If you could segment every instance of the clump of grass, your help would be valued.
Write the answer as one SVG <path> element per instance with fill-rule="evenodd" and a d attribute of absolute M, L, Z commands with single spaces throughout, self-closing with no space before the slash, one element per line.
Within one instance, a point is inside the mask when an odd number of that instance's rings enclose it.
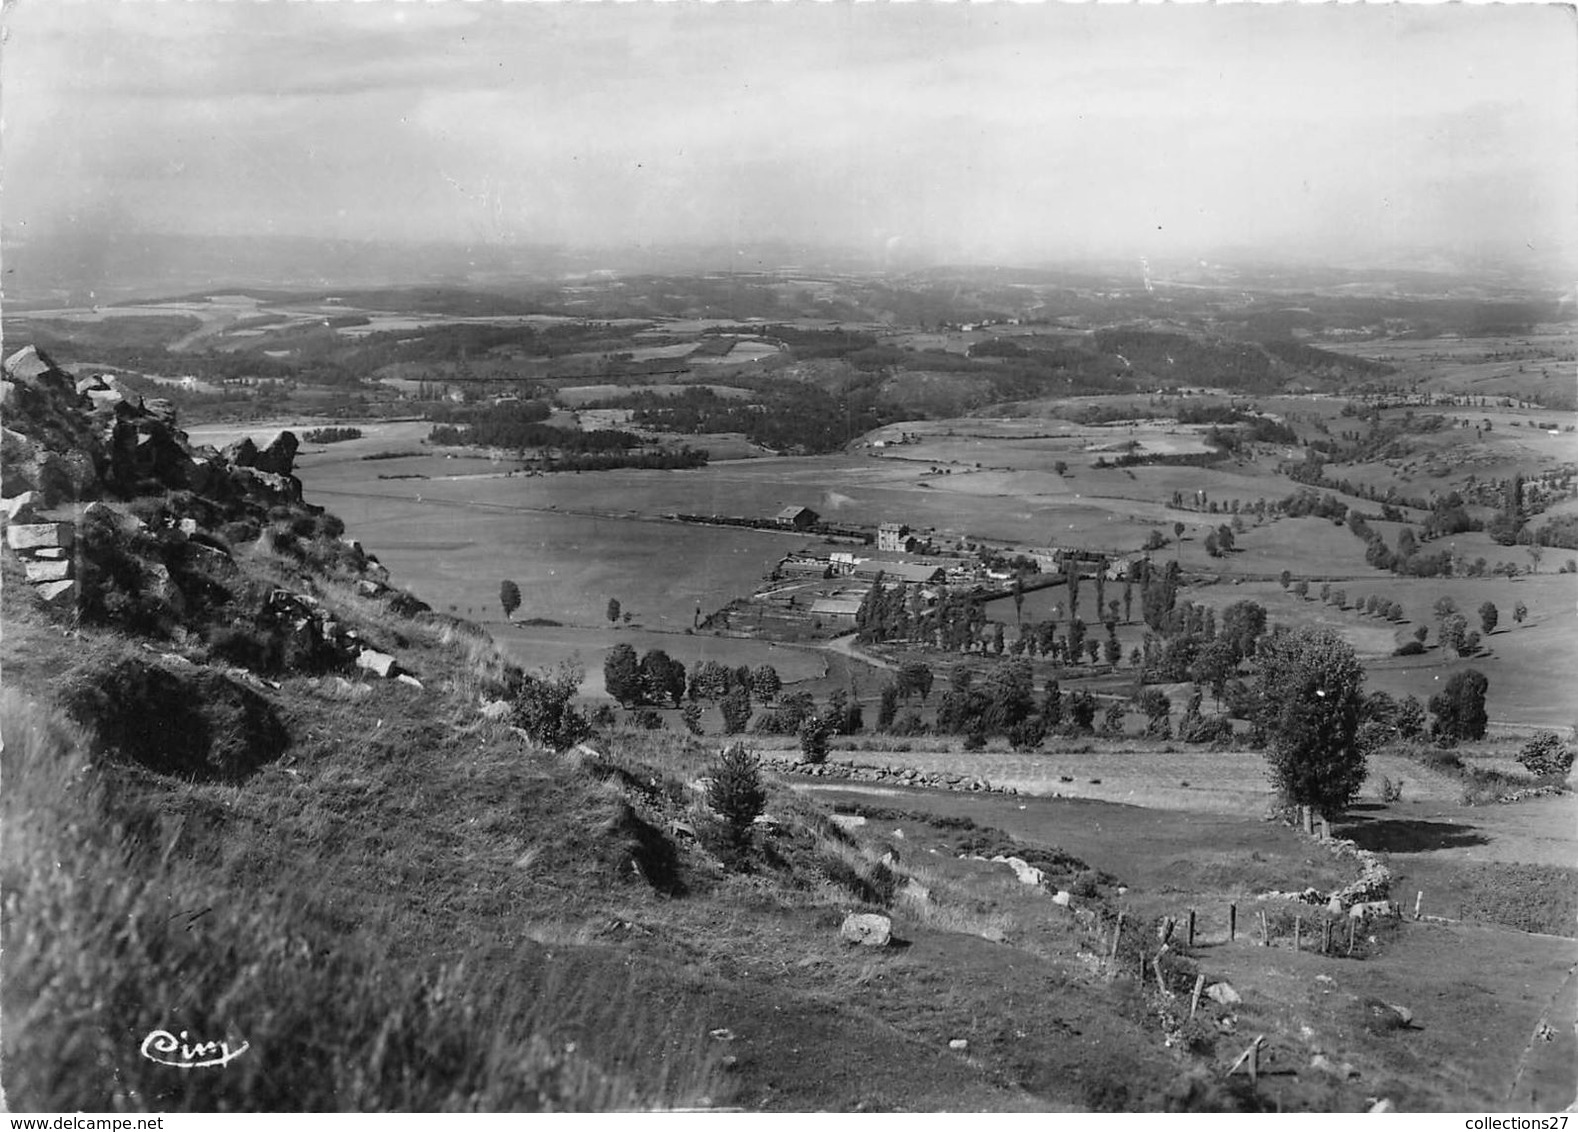
<path fill-rule="evenodd" d="M 682 1054 L 662 1073 L 624 1071 L 613 1057 L 599 1063 L 555 1038 L 556 1029 L 590 1002 L 608 1000 L 605 973 L 539 964 L 551 993 L 530 995 L 479 982 L 463 965 L 395 963 L 384 939 L 359 930 L 306 885 L 238 888 L 212 867 L 211 853 L 177 852 L 183 833 L 163 832 L 155 811 L 138 811 L 120 781 L 112 809 L 104 776 L 114 770 L 89 764 L 90 737 L 62 714 L 7 692 L 0 702 L 0 729 L 4 732 L 3 872 L 7 977 L 0 995 L 9 1100 L 24 1109 L 64 1111 L 584 1110 L 698 1103 L 712 1088 L 710 1061 L 698 1053 Z M 160 1029 L 249 1048 L 221 1073 L 179 1073 L 147 1061 L 138 1051 L 145 1035 Z M 646 1040 L 628 1020 L 610 1029 L 634 1042 Z M 134 839 L 155 842 L 154 851 L 132 852 Z"/>
<path fill-rule="evenodd" d="M 1531 778 L 1511 774 L 1490 768 L 1474 766 L 1465 768 L 1462 775 L 1461 804 L 1467 806 L 1493 804 L 1516 791 L 1538 786 L 1539 782 Z"/>
<path fill-rule="evenodd" d="M 1459 889 L 1461 914 L 1464 918 L 1506 925 L 1521 930 L 1570 937 L 1578 936 L 1578 869 L 1562 866 L 1487 862 L 1467 866 L 1458 873 L 1454 882 Z"/>

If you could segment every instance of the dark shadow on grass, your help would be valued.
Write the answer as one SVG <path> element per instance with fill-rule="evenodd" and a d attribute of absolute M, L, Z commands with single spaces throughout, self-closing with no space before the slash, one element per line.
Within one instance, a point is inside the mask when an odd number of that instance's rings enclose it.
<path fill-rule="evenodd" d="M 1475 827 L 1446 822 L 1415 819 L 1360 817 L 1344 823 L 1336 832 L 1339 836 L 1351 839 L 1360 847 L 1368 850 L 1398 853 L 1422 852 L 1440 849 L 1459 848 L 1488 844 L 1489 839 Z"/>

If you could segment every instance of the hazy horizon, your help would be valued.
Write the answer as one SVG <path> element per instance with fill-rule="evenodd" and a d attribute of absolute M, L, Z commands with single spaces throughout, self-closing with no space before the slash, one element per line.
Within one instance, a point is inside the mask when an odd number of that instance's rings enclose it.
<path fill-rule="evenodd" d="M 1322 5 L 620 4 L 136 4 L 18 0 L 4 10 L 3 219 L 15 287 L 54 254 L 88 285 L 115 286 L 118 260 L 104 249 L 169 237 L 283 238 L 509 251 L 533 245 L 627 256 L 693 246 L 839 249 L 870 264 L 1030 263 L 1239 255 L 1351 266 L 1491 266 L 1535 277 L 1568 277 L 1578 256 L 1578 45 L 1571 8 L 1545 5 Z"/>

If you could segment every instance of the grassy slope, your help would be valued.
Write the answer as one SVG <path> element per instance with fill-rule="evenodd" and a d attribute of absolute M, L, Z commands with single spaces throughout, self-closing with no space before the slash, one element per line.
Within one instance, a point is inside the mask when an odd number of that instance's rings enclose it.
<path fill-rule="evenodd" d="M 844 911 L 870 896 L 875 853 L 839 843 L 785 795 L 768 865 L 747 874 L 725 873 L 707 851 L 669 837 L 666 820 L 700 821 L 685 785 L 707 764 L 706 749 L 674 739 L 615 735 L 609 765 L 527 749 L 509 728 L 476 715 L 483 644 L 433 620 L 403 621 L 330 585 L 321 598 L 340 615 L 402 642 L 401 659 L 426 685 L 290 677 L 264 694 L 286 718 L 292 742 L 281 758 L 239 783 L 180 782 L 99 754 L 107 742 L 63 718 L 54 696 L 134 659 L 179 673 L 188 669 L 110 633 L 62 634 L 7 586 L 6 699 L 7 1085 L 16 1108 L 590 1108 L 738 1102 L 760 1108 L 1012 1108 L 1144 1102 L 1112 1091 L 1105 1060 L 1088 1068 L 1094 1085 L 1021 1073 L 997 1058 L 960 1057 L 946 1046 L 969 1020 L 998 1014 L 1004 971 L 1068 982 L 1060 966 L 982 942 L 966 893 L 937 882 L 933 899 L 898 921 L 909 947 L 874 954 L 848 950 L 836 935 Z M 1100 1018 L 1137 1080 L 1153 1091 L 1180 1069 L 1139 1012 L 1114 1015 L 1105 986 L 1078 979 L 1034 1010 L 1046 1020 L 1071 1012 Z M 208 1076 L 165 1070 L 136 1056 L 141 1037 L 157 1027 L 252 1044 L 234 1072 Z M 896 1003 L 875 989 L 905 988 Z"/>

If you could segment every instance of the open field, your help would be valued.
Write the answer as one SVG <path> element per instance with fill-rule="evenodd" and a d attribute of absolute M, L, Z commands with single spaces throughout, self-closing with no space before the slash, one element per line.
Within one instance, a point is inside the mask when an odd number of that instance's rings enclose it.
<path fill-rule="evenodd" d="M 1335 1064 L 1350 1061 L 1361 1068 L 1353 1084 L 1369 1096 L 1393 1096 L 1402 1110 L 1471 1110 L 1515 1095 L 1523 1108 L 1557 1112 L 1575 1099 L 1571 1059 L 1551 1059 L 1533 1037 L 1547 1021 L 1564 1053 L 1570 1051 L 1567 994 L 1574 956 L 1572 941 L 1531 935 L 1492 924 L 1404 923 L 1376 956 L 1359 963 L 1292 952 L 1289 938 L 1262 949 L 1250 927 L 1261 892 L 1340 884 L 1342 870 L 1328 853 L 1286 828 L 1244 816 L 1203 814 L 1070 800 L 1008 799 L 901 789 L 862 790 L 815 785 L 803 788 L 825 804 L 879 806 L 898 815 L 869 821 L 868 828 L 910 860 L 936 861 L 949 851 L 949 837 L 924 821 L 926 816 L 999 828 L 1030 844 L 1051 845 L 1098 865 L 1130 888 L 1124 901 L 1133 909 L 1164 909 L 1177 916 L 1195 908 L 1201 941 L 1191 952 L 1209 979 L 1227 979 L 1245 999 L 1238 1018 L 1240 1032 L 1272 1034 L 1266 1088 L 1290 1101 L 1315 1082 L 1306 1065 L 1318 1051 Z M 1453 855 L 1462 862 L 1466 846 L 1502 841 L 1496 829 L 1517 806 L 1469 812 L 1483 822 L 1484 835 L 1445 840 L 1416 854 L 1400 841 L 1389 855 L 1394 869 L 1410 870 L 1414 856 Z M 1359 1003 L 1367 998 L 1409 1005 L 1417 1028 L 1379 1036 L 1365 1032 Z M 1368 822 L 1398 829 L 1432 828 L 1413 808 L 1365 807 Z M 1229 900 L 1239 901 L 1239 937 L 1228 943 L 1225 908 Z M 1543 820 L 1551 831 L 1574 817 L 1570 798 Z"/>

